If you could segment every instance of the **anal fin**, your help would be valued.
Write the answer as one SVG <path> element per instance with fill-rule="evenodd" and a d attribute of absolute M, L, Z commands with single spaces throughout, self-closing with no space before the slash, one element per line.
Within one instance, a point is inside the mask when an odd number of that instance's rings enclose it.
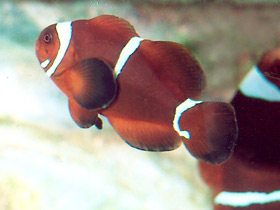
<path fill-rule="evenodd" d="M 116 131 L 122 138 L 127 143 L 131 146 L 138 149 L 142 150 L 151 151 L 168 151 L 173 150 L 179 147 L 182 143 L 177 133 L 173 130 L 171 126 L 167 126 L 167 125 L 150 122 L 144 121 L 137 121 L 126 119 L 119 117 L 110 117 L 108 119 Z"/>

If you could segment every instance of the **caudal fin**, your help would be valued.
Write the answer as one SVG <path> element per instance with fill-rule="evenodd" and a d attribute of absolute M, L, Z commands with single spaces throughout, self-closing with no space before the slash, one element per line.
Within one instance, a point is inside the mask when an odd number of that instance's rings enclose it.
<path fill-rule="evenodd" d="M 230 104 L 221 102 L 204 102 L 196 104 L 191 108 L 183 112 L 179 120 L 179 127 L 182 132 L 187 132 L 190 138 L 182 137 L 183 142 L 190 153 L 199 160 L 213 164 L 219 164 L 223 162 L 229 158 L 233 151 L 237 136 L 238 131 L 234 109 Z"/>

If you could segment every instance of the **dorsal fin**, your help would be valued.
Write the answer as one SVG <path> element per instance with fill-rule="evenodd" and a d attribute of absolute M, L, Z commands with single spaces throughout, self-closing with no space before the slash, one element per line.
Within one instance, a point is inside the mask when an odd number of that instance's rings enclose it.
<path fill-rule="evenodd" d="M 79 62 L 64 73 L 68 74 L 67 75 L 67 85 L 68 85 L 73 97 L 78 104 L 84 108 L 90 110 L 96 110 L 105 108 L 112 102 L 115 97 L 117 88 L 115 78 L 112 71 L 104 62 L 99 59 L 93 58 L 89 58 L 91 59 L 86 59 Z"/>
<path fill-rule="evenodd" d="M 116 16 L 110 15 L 103 15 L 99 16 L 90 20 L 90 22 L 91 22 L 96 25 L 100 25 L 102 28 L 103 29 L 109 29 L 111 33 L 116 33 L 116 31 L 118 35 L 120 33 L 124 34 L 129 37 L 138 36 L 134 28 L 129 22 L 124 19 L 120 18 Z"/>
<path fill-rule="evenodd" d="M 199 99 L 203 93 L 205 89 L 206 85 L 206 79 L 204 75 L 203 71 L 198 62 L 191 53 L 184 46 L 177 43 L 166 41 L 153 41 L 145 40 L 141 42 L 141 52 L 143 57 L 144 55 L 146 60 L 147 59 L 152 66 L 153 73 L 156 74 L 160 81 L 164 82 L 174 93 L 180 101 L 184 101 L 186 98 Z"/>

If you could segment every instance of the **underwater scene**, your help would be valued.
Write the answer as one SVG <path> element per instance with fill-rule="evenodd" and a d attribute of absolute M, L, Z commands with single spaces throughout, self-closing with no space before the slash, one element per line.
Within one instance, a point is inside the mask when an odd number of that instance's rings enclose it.
<path fill-rule="evenodd" d="M 0 83 L 1 91 L 0 116 L 0 210 L 145 210 L 239 210 L 280 209 L 280 42 L 280 2 L 275 0 L 268 1 L 254 0 L 208 0 L 148 0 L 142 1 L 130 0 L 80 1 L 76 0 L 14 1 L 0 0 Z"/>

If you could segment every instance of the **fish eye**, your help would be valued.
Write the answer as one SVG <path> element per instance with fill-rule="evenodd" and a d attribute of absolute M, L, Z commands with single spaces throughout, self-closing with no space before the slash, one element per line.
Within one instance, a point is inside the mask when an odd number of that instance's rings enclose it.
<path fill-rule="evenodd" d="M 272 68 L 272 73 L 277 74 L 277 75 L 280 74 L 280 60 L 276 60 L 273 65 Z"/>
<path fill-rule="evenodd" d="M 47 33 L 46 33 L 43 38 L 44 42 L 47 44 L 49 44 L 50 43 L 52 38 L 51 34 Z"/>

